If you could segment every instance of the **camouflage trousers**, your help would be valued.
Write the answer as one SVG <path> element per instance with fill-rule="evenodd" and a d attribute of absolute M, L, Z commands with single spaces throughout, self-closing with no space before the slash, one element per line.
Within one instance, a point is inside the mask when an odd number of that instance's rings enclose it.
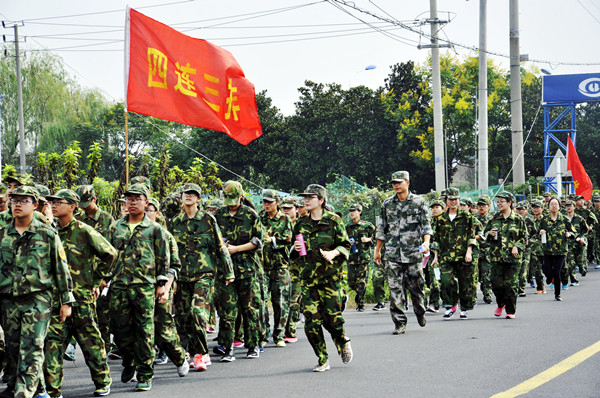
<path fill-rule="evenodd" d="M 490 276 L 490 263 L 487 258 L 483 256 L 479 258 L 478 266 L 479 272 L 479 277 L 480 289 L 483 295 L 484 300 L 488 300 L 491 301 L 492 297 L 492 290 Z"/>
<path fill-rule="evenodd" d="M 258 276 L 260 291 L 260 302 L 258 316 L 260 328 L 259 329 L 259 343 L 266 342 L 268 341 L 271 335 L 270 331 L 268 307 L 267 303 L 269 295 L 269 289 L 266 274 L 261 272 Z M 236 337 L 239 340 L 243 340 L 241 331 L 243 331 L 244 321 L 244 313 L 240 309 L 238 304 L 238 315 L 236 323 Z"/>
<path fill-rule="evenodd" d="M 112 351 L 114 347 L 111 341 L 110 320 L 110 296 L 111 290 L 110 287 L 106 295 L 101 295 L 97 298 L 96 303 L 96 322 L 102 338 L 104 342 L 107 353 Z"/>
<path fill-rule="evenodd" d="M 64 323 L 60 323 L 60 307 L 56 306 L 52 309 L 52 316 L 45 342 L 45 349 L 44 374 L 47 392 L 50 396 L 55 397 L 62 395 L 63 367 L 63 355 L 70 340 L 73 336 L 81 348 L 86 364 L 90 371 L 91 377 L 96 389 L 111 385 L 112 381 L 106 355 L 105 345 L 95 320 L 95 303 L 77 303 L 73 304 L 71 316 Z"/>
<path fill-rule="evenodd" d="M 220 311 L 218 338 L 219 344 L 227 348 L 232 347 L 235 334 L 236 319 L 238 314 L 238 306 L 243 318 L 243 325 L 245 346 L 248 348 L 253 348 L 259 345 L 262 328 L 259 321 L 261 302 L 261 289 L 259 283 L 258 276 L 253 275 L 246 278 L 238 279 L 227 285 L 220 281 L 217 282 L 217 292 Z"/>
<path fill-rule="evenodd" d="M 594 250 L 597 245 L 597 237 L 595 229 L 596 229 L 600 226 L 596 225 L 595 225 L 593 230 L 589 233 L 588 234 L 588 239 L 587 246 L 585 246 L 586 250 L 586 259 L 588 260 L 586 263 L 586 272 L 587 270 L 587 262 L 593 262 L 595 258 L 595 250 Z"/>
<path fill-rule="evenodd" d="M 569 249 L 566 256 L 566 260 L 561 272 L 561 281 L 563 285 L 567 285 L 569 282 L 576 283 L 578 282 L 577 273 L 578 267 L 583 276 L 587 273 L 587 261 L 586 246 L 583 246 L 578 243 L 569 246 Z"/>
<path fill-rule="evenodd" d="M 531 278 L 535 280 L 536 284 L 536 288 L 539 292 L 544 290 L 544 280 L 542 272 L 543 255 L 531 254 L 530 259 L 530 266 Z"/>
<path fill-rule="evenodd" d="M 174 320 L 172 316 L 172 306 L 173 294 L 171 289 L 166 303 L 160 303 L 156 300 L 155 307 L 154 323 L 155 329 L 155 340 L 156 344 L 160 350 L 164 351 L 173 364 L 178 367 L 182 365 L 185 360 L 186 351 L 182 347 Z"/>
<path fill-rule="evenodd" d="M 289 307 L 289 311 L 285 329 L 285 337 L 297 337 L 296 332 L 297 323 L 300 321 L 301 305 L 302 307 L 301 299 L 301 295 L 302 291 L 301 286 L 301 282 L 299 276 L 299 271 L 290 269 L 290 276 L 291 282 Z"/>
<path fill-rule="evenodd" d="M 137 371 L 137 378 L 139 382 L 149 382 L 152 378 L 155 355 L 154 348 L 154 331 L 155 285 L 131 285 L 129 286 L 111 286 L 110 304 L 111 326 L 117 347 L 122 355 L 122 363 L 124 367 L 135 367 Z"/>
<path fill-rule="evenodd" d="M 375 264 L 372 269 L 372 273 L 371 277 L 373 288 L 374 296 L 374 300 L 378 303 L 384 303 L 386 300 L 385 284 L 386 276 L 385 264 L 384 266 L 383 262 L 380 266 Z"/>
<path fill-rule="evenodd" d="M 433 260 L 433 256 L 429 256 L 429 259 L 426 266 L 423 270 L 425 280 L 425 284 L 429 289 L 428 305 L 432 306 L 436 309 L 439 309 L 440 305 L 440 294 L 441 296 L 440 288 L 440 284 L 436 277 L 434 267 L 432 264 Z"/>
<path fill-rule="evenodd" d="M 368 282 L 369 272 L 369 262 L 349 261 L 347 262 L 348 274 L 348 287 L 352 290 L 356 292 L 355 299 L 356 304 L 359 308 L 364 306 L 364 298 L 366 290 L 366 286 Z"/>
<path fill-rule="evenodd" d="M 304 308 L 305 323 L 304 327 L 307 338 L 319 360 L 319 364 L 323 364 L 328 361 L 328 356 L 323 328 L 329 331 L 339 354 L 346 343 L 351 340 L 345 336 L 344 323 L 344 319 L 342 315 L 342 307 L 343 299 L 345 295 L 340 281 L 332 281 L 326 284 L 308 287 L 302 285 L 302 297 Z"/>
<path fill-rule="evenodd" d="M 265 272 L 265 284 L 267 287 L 266 291 L 267 295 L 265 302 L 271 300 L 273 311 L 273 342 L 284 341 L 284 333 L 289 313 L 291 280 L 288 268 L 281 268 L 279 267 Z M 266 330 L 270 331 L 268 308 L 266 306 Z"/>
<path fill-rule="evenodd" d="M 490 271 L 490 278 L 493 292 L 495 296 L 498 307 L 506 306 L 505 310 L 507 314 L 515 314 L 518 292 L 518 280 L 521 267 L 520 261 L 513 262 L 495 262 L 491 264 Z"/>
<path fill-rule="evenodd" d="M 33 397 L 38 389 L 43 390 L 45 385 L 43 375 L 44 351 L 44 343 L 51 317 L 52 297 L 52 290 L 49 290 L 18 297 L 0 297 L 0 303 L 2 314 L 2 326 L 5 332 L 7 361 L 10 363 L 9 368 L 13 371 L 9 374 L 8 387 L 15 390 L 15 397 Z"/>
<path fill-rule="evenodd" d="M 527 284 L 528 276 L 528 272 L 531 255 L 530 249 L 526 249 L 523 253 L 521 260 L 521 266 L 519 274 L 518 294 L 522 294 L 525 293 L 525 288 Z"/>
<path fill-rule="evenodd" d="M 462 261 L 442 261 L 440 264 L 441 278 L 441 293 L 443 304 L 448 307 L 454 307 L 460 302 L 460 307 L 462 311 L 472 310 L 476 304 L 477 284 L 477 263 Z"/>
<path fill-rule="evenodd" d="M 404 313 L 402 300 L 404 286 L 410 294 L 412 301 L 414 313 L 420 315 L 425 314 L 424 299 L 424 284 L 425 282 L 422 270 L 422 265 L 420 262 L 412 263 L 402 263 L 388 260 L 387 264 L 388 284 L 390 292 L 390 313 L 395 326 L 406 325 L 407 321 L 406 313 Z"/>
<path fill-rule="evenodd" d="M 210 317 L 210 308 L 213 300 L 214 282 L 214 275 L 210 274 L 196 281 L 186 282 L 178 282 L 178 286 L 174 301 L 174 305 L 177 315 L 177 330 L 180 334 L 182 347 L 192 355 L 199 354 L 204 355 L 209 353 L 208 348 L 206 328 Z"/>

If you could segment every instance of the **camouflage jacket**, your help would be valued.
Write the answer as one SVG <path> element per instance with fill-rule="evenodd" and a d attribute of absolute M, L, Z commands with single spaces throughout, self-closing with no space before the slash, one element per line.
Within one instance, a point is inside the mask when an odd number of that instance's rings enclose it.
<path fill-rule="evenodd" d="M 100 234 L 106 238 L 109 238 L 109 233 L 110 227 L 115 221 L 113 217 L 102 209 L 98 208 L 94 215 L 89 218 L 83 210 L 75 215 L 75 218 L 90 226 L 100 233 Z"/>
<path fill-rule="evenodd" d="M 569 221 L 576 231 L 574 239 L 569 239 L 569 250 L 581 245 L 582 244 L 576 241 L 577 238 L 581 238 L 586 245 L 587 243 L 587 239 L 589 231 L 587 222 L 580 216 L 576 212 L 570 220 L 566 214 L 565 216 Z"/>
<path fill-rule="evenodd" d="M 594 231 L 595 235 L 596 235 L 600 234 L 600 209 L 596 209 L 596 208 L 592 206 L 592 207 L 590 210 L 594 215 L 599 222 L 599 223 L 594 226 Z"/>
<path fill-rule="evenodd" d="M 468 246 L 472 246 L 472 249 L 477 248 L 475 219 L 469 212 L 459 209 L 455 219 L 450 220 L 448 212 L 444 212 L 434 220 L 434 227 L 435 233 L 433 238 L 439 251 L 438 256 L 440 262 L 445 262 L 464 261 Z"/>
<path fill-rule="evenodd" d="M 486 229 L 485 228 L 488 222 L 492 219 L 493 215 L 491 211 L 485 216 L 481 216 L 479 212 L 474 216 L 482 225 L 482 231 Z M 486 241 L 485 236 L 481 237 L 484 238 L 479 241 L 479 248 L 481 253 L 487 253 L 487 249 L 489 246 L 488 242 Z"/>
<path fill-rule="evenodd" d="M 527 231 L 524 219 L 515 211 L 511 211 L 510 215 L 506 218 L 498 211 L 487 224 L 484 230 L 489 247 L 488 258 L 490 262 L 519 263 L 522 257 L 522 254 L 526 247 L 526 237 Z M 498 228 L 497 240 L 489 234 L 492 228 Z M 519 251 L 519 257 L 515 258 L 512 254 L 512 249 L 516 246 Z"/>
<path fill-rule="evenodd" d="M 575 213 L 584 219 L 588 226 L 596 227 L 597 223 L 598 225 L 598 220 L 594 212 L 589 209 L 583 208 L 583 207 L 579 209 L 575 208 Z"/>
<path fill-rule="evenodd" d="M 534 215 L 530 214 L 524 219 L 526 224 L 529 237 L 528 248 L 533 256 L 534 255 L 539 256 L 543 255 L 543 250 L 541 241 L 541 237 L 539 233 L 541 221 L 543 217 L 537 218 Z"/>
<path fill-rule="evenodd" d="M 246 205 L 241 205 L 235 215 L 231 215 L 227 206 L 220 207 L 215 214 L 216 221 L 227 244 L 236 245 L 242 245 L 249 242 L 257 246 L 254 250 L 239 252 L 231 255 L 236 280 L 247 278 L 263 273 L 262 264 L 260 258 L 264 233 L 260 219 L 256 211 Z"/>
<path fill-rule="evenodd" d="M 158 224 L 151 221 L 146 215 L 131 233 L 128 221 L 128 214 L 114 223 L 109 230 L 110 242 L 119 252 L 119 256 L 111 268 L 110 273 L 112 277 L 112 286 L 126 287 L 132 285 L 156 285 L 158 281 L 167 280 L 167 274 L 170 264 L 170 255 L 168 247 L 168 240 L 165 230 Z"/>
<path fill-rule="evenodd" d="M 167 272 L 167 276 L 175 279 L 173 280 L 177 280 L 181 270 L 181 263 L 178 246 L 177 242 L 173 235 L 169 231 L 165 229 L 167 236 L 169 244 L 170 264 L 169 268 Z"/>
<path fill-rule="evenodd" d="M 266 273 L 276 268 L 288 268 L 289 264 L 289 248 L 292 242 L 292 231 L 293 225 L 290 218 L 279 209 L 272 219 L 263 209 L 259 214 L 261 222 L 265 232 L 264 237 L 264 266 Z M 275 238 L 275 248 L 273 245 L 271 237 Z"/>
<path fill-rule="evenodd" d="M 317 221 L 313 221 L 310 216 L 301 217 L 295 225 L 293 230 L 294 236 L 302 234 L 306 245 L 307 255 L 299 257 L 299 253 L 295 249 L 292 253 L 293 258 L 300 257 L 300 278 L 304 287 L 310 287 L 329 283 L 332 281 L 341 281 L 343 277 L 344 262 L 349 258 L 350 242 L 342 220 L 337 214 L 324 210 L 321 219 Z M 332 263 L 326 261 L 320 253 L 320 249 L 327 251 L 336 249 L 341 253 L 334 258 Z"/>
<path fill-rule="evenodd" d="M 559 213 L 556 220 L 552 220 L 550 215 L 543 217 L 540 223 L 540 229 L 546 230 L 546 243 L 542 244 L 544 255 L 566 255 L 568 248 L 568 239 L 574 239 L 576 232 L 570 221 L 563 215 Z M 571 232 L 571 237 L 567 239 L 566 234 L 567 231 Z"/>
<path fill-rule="evenodd" d="M 95 299 L 92 290 L 97 284 L 98 278 L 94 277 L 97 273 L 102 276 L 106 275 L 111 265 L 117 257 L 118 254 L 115 248 L 98 232 L 93 228 L 79 220 L 73 219 L 64 227 L 58 226 L 58 234 L 64 246 L 69 267 L 74 287 L 73 292 L 76 302 L 92 303 Z M 95 257 L 100 260 L 102 260 L 97 262 Z"/>
<path fill-rule="evenodd" d="M 178 214 L 171 222 L 171 228 L 179 249 L 179 256 L 181 260 L 181 269 L 178 280 L 185 282 L 197 281 L 208 276 L 214 277 L 218 274 L 226 279 L 233 279 L 234 275 L 232 261 L 219 227 L 214 217 L 200 208 L 193 218 L 189 218 L 185 212 Z"/>
<path fill-rule="evenodd" d="M 0 295 L 4 296 L 17 297 L 48 290 L 57 289 L 61 304 L 74 303 L 73 282 L 70 274 L 66 256 L 63 246 L 56 231 L 34 218 L 29 227 L 21 236 L 15 228 L 14 221 L 4 228 L 0 228 Z"/>
<path fill-rule="evenodd" d="M 359 263 L 370 262 L 372 255 L 372 250 L 375 239 L 375 227 L 370 222 L 360 219 L 358 223 L 351 222 L 345 226 L 349 238 L 354 238 L 355 243 L 354 244 L 358 250 L 357 254 L 352 252 L 352 245 L 351 247 L 349 261 Z M 361 237 L 371 238 L 371 242 L 362 242 Z"/>
<path fill-rule="evenodd" d="M 393 261 L 405 263 L 412 263 L 422 261 L 422 255 L 419 250 L 423 235 L 432 235 L 432 231 L 429 214 L 425 201 L 420 197 L 410 193 L 405 201 L 400 201 L 396 195 L 385 200 L 381 209 L 381 222 L 377 229 L 376 239 L 383 241 L 386 245 L 386 250 L 385 255 L 389 261 Z"/>
<path fill-rule="evenodd" d="M 13 217 L 9 206 L 9 209 L 2 212 L 0 212 L 0 228 L 8 225 L 13 221 Z M 43 214 L 35 209 L 34 214 L 34 218 L 44 224 L 52 227 L 52 220 L 50 220 Z"/>

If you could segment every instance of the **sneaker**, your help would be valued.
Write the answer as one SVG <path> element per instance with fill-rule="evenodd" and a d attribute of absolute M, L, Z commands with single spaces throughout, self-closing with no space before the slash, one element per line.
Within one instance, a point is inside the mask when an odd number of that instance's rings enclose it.
<path fill-rule="evenodd" d="M 425 314 L 419 314 L 421 315 L 416 315 L 418 323 L 421 327 L 425 327 L 426 325 L 426 319 Z"/>
<path fill-rule="evenodd" d="M 236 339 L 234 341 L 234 346 L 236 347 L 240 347 L 244 345 L 245 344 L 241 341 Z"/>
<path fill-rule="evenodd" d="M 166 353 L 165 351 L 161 351 L 153 362 L 157 365 L 162 365 L 167 363 L 168 362 L 168 358 Z"/>
<path fill-rule="evenodd" d="M 536 294 L 546 294 L 546 290 L 544 289 L 542 290 L 538 290 L 537 289 Z"/>
<path fill-rule="evenodd" d="M 380 311 L 384 309 L 385 309 L 385 305 L 382 303 L 377 303 L 373 308 L 374 311 Z"/>
<path fill-rule="evenodd" d="M 554 283 L 550 283 L 549 286 L 550 289 L 554 289 Z"/>
<path fill-rule="evenodd" d="M 207 353 L 208 354 L 204 354 L 202 357 L 204 364 L 206 364 L 208 366 L 212 365 L 212 362 L 209 354 Z"/>
<path fill-rule="evenodd" d="M 286 343 L 294 343 L 298 341 L 298 338 L 296 337 L 285 337 L 284 340 Z"/>
<path fill-rule="evenodd" d="M 259 348 L 260 347 L 253 347 L 248 350 L 246 358 L 253 359 L 259 358 L 260 353 Z"/>
<path fill-rule="evenodd" d="M 526 297 L 526 293 L 524 291 L 523 293 L 519 293 L 518 297 Z"/>
<path fill-rule="evenodd" d="M 452 317 L 456 311 L 456 309 L 454 307 L 449 309 L 444 313 L 443 318 L 448 319 Z"/>
<path fill-rule="evenodd" d="M 569 289 L 569 285 L 567 284 L 563 284 L 562 286 L 562 290 L 567 290 Z"/>
<path fill-rule="evenodd" d="M 361 305 L 359 306 L 355 309 L 359 312 L 364 312 L 365 310 L 364 305 Z"/>
<path fill-rule="evenodd" d="M 433 306 L 429 306 L 426 308 L 426 312 L 430 313 L 434 313 L 438 312 Z"/>
<path fill-rule="evenodd" d="M 276 347 L 286 347 L 286 342 L 283 340 L 281 340 L 276 342 Z"/>
<path fill-rule="evenodd" d="M 504 318 L 509 319 L 515 319 L 515 314 L 506 314 L 506 317 Z"/>
<path fill-rule="evenodd" d="M 342 300 L 341 312 L 342 312 L 346 309 L 346 305 L 348 300 L 348 295 L 345 295 Z"/>
<path fill-rule="evenodd" d="M 329 361 L 328 360 L 323 364 L 318 364 L 311 370 L 314 372 L 323 372 L 330 369 Z"/>
<path fill-rule="evenodd" d="M 220 361 L 223 362 L 232 362 L 236 359 L 233 352 L 233 349 L 232 349 L 228 351 L 221 357 Z"/>
<path fill-rule="evenodd" d="M 203 371 L 207 370 L 207 365 L 204 363 L 203 358 L 201 354 L 196 354 L 193 359 L 193 367 L 195 371 Z"/>
<path fill-rule="evenodd" d="M 144 382 L 139 382 L 136 384 L 135 391 L 148 391 L 151 389 L 152 385 L 151 381 L 148 381 Z"/>
<path fill-rule="evenodd" d="M 405 334 L 406 330 L 406 325 L 404 324 L 396 326 L 396 327 L 393 333 L 395 335 Z"/>
<path fill-rule="evenodd" d="M 218 355 L 223 355 L 227 352 L 226 351 L 225 347 L 221 345 L 217 345 L 217 346 L 213 348 L 213 353 L 217 354 Z"/>
<path fill-rule="evenodd" d="M 460 319 L 468 319 L 467 312 L 468 311 L 461 311 L 460 314 Z"/>
<path fill-rule="evenodd" d="M 531 288 L 535 288 L 536 286 L 535 287 L 535 282 L 531 281 L 533 282 L 530 282 L 530 284 Z"/>
<path fill-rule="evenodd" d="M 76 348 L 72 344 L 68 344 L 68 346 L 66 350 L 65 351 L 63 358 L 67 361 L 75 361 L 76 359 L 75 354 Z"/>
<path fill-rule="evenodd" d="M 596 269 L 600 269 L 600 265 L 597 265 L 593 268 Z"/>
<path fill-rule="evenodd" d="M 492 303 L 492 299 L 490 298 L 484 298 L 484 302 L 487 304 L 491 304 Z"/>
<path fill-rule="evenodd" d="M 112 351 L 108 354 L 108 358 L 112 360 L 118 360 L 122 359 L 122 357 L 118 351 Z"/>
<path fill-rule="evenodd" d="M 178 375 L 181 377 L 183 377 L 188 374 L 188 373 L 190 369 L 190 365 L 185 359 L 183 363 L 183 364 L 177 368 Z"/>
<path fill-rule="evenodd" d="M 579 282 L 573 282 L 569 285 L 574 286 L 579 286 Z"/>
<path fill-rule="evenodd" d="M 122 383 L 127 383 L 133 380 L 134 380 L 136 374 L 136 370 L 135 366 L 125 366 L 122 371 L 121 378 Z"/>
<path fill-rule="evenodd" d="M 210 334 L 213 333 L 215 333 L 215 329 L 213 327 L 207 326 L 206 328 L 206 332 Z"/>
<path fill-rule="evenodd" d="M 561 297 L 559 296 L 555 296 L 555 301 L 562 301 Z"/>
<path fill-rule="evenodd" d="M 496 317 L 500 317 L 502 314 L 505 308 L 505 306 L 501 306 L 503 307 L 497 307 L 495 311 L 494 310 L 494 314 Z"/>
<path fill-rule="evenodd" d="M 37 395 L 36 396 L 35 398 L 50 398 L 49 394 L 45 391 Z"/>
<path fill-rule="evenodd" d="M 351 346 L 350 341 L 347 341 L 341 351 L 341 357 L 344 364 L 347 364 L 351 362 L 353 357 L 353 354 Z"/>
<path fill-rule="evenodd" d="M 94 392 L 94 396 L 108 396 L 110 393 L 110 385 L 109 385 L 102 387 L 95 390 Z"/>

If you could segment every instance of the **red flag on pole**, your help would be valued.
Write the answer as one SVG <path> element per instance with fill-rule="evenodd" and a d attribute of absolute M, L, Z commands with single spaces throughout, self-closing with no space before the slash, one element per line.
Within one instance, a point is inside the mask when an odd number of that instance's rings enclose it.
<path fill-rule="evenodd" d="M 571 171 L 576 194 L 583 196 L 586 201 L 591 199 L 593 188 L 592 183 L 583 166 L 578 156 L 573 143 L 569 135 L 568 140 L 567 163 L 567 170 Z"/>
<path fill-rule="evenodd" d="M 263 134 L 258 115 L 254 86 L 246 79 L 242 69 L 230 52 L 203 40 L 189 37 L 128 7 L 125 31 L 125 88 L 126 108 L 130 111 L 188 125 L 224 132 L 237 141 L 245 145 Z"/>

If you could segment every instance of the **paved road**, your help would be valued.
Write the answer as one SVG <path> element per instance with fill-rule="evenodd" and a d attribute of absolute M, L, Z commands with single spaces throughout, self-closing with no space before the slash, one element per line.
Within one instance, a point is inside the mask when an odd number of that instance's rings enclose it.
<path fill-rule="evenodd" d="M 393 327 L 388 311 L 358 313 L 351 309 L 345 313 L 347 333 L 352 340 L 354 359 L 349 365 L 343 365 L 332 342 L 328 340 L 331 370 L 323 373 L 314 373 L 310 370 L 317 362 L 300 326 L 300 342 L 281 348 L 268 344 L 260 359 L 248 360 L 241 350 L 235 362 L 225 364 L 217 361 L 205 372 L 193 372 L 180 379 L 173 364 L 157 366 L 152 392 L 133 393 L 134 383 L 124 384 L 120 382 L 121 365 L 115 361 L 110 361 L 114 382 L 111 395 L 126 396 L 142 394 L 146 397 L 209 397 L 225 396 L 268 397 L 317 397 L 353 397 L 489 397 L 514 387 L 600 340 L 600 271 L 592 269 L 580 285 L 563 292 L 563 302 L 555 302 L 552 294 L 537 295 L 532 287 L 527 289 L 527 297 L 518 299 L 516 320 L 493 317 L 494 305 L 485 305 L 480 296 L 476 309 L 469 312 L 469 319 L 443 320 L 441 313 L 428 316 L 427 327 L 420 328 L 411 312 L 406 335 L 392 336 Z M 573 368 L 524 395 L 528 397 L 600 397 L 600 355 L 596 354 Z M 66 363 L 65 370 L 64 397 L 90 397 L 94 387 L 79 351 L 77 365 Z"/>

